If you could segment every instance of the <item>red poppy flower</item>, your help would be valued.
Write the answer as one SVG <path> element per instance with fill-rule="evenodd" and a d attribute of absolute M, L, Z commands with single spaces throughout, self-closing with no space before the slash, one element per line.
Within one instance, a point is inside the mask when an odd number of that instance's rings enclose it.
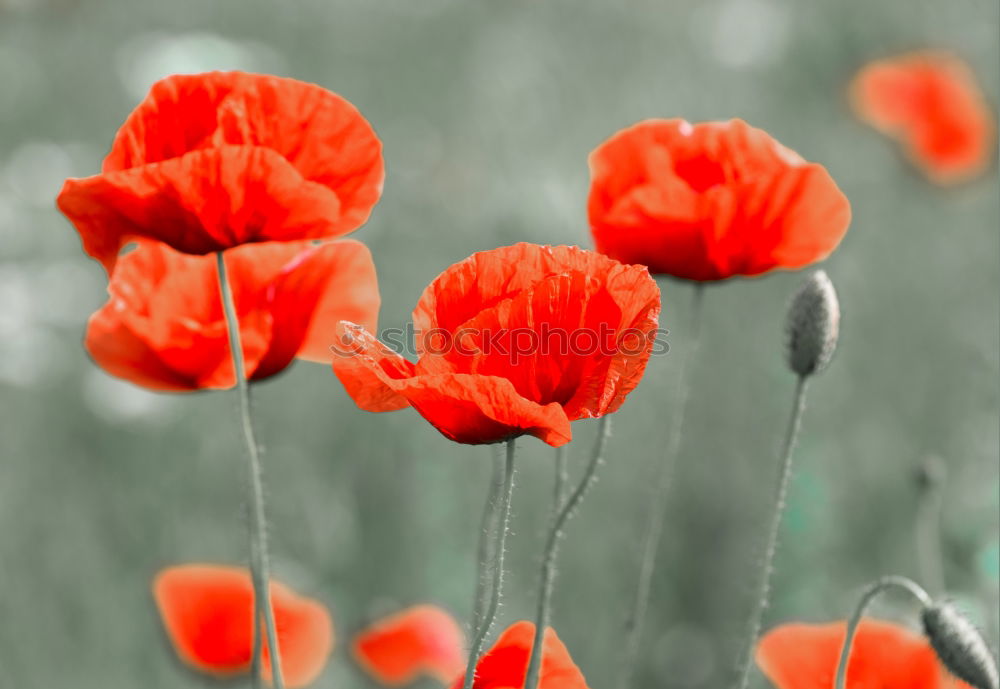
<path fill-rule="evenodd" d="M 482 656 L 477 664 L 473 689 L 507 689 L 524 686 L 535 630 L 535 624 L 521 620 L 504 631 L 490 650 Z M 538 689 L 587 689 L 586 681 L 582 673 L 572 660 L 569 653 L 552 628 L 547 628 L 544 636 Z M 463 677 L 459 676 L 452 689 L 462 689 Z"/>
<path fill-rule="evenodd" d="M 368 411 L 388 411 L 412 406 L 450 440 L 472 444 L 496 442 L 527 433 L 557 447 L 571 440 L 570 421 L 614 412 L 639 382 L 652 347 L 660 304 L 659 290 L 644 267 L 623 265 L 602 255 L 576 248 L 520 244 L 478 253 L 446 270 L 426 288 L 414 312 L 419 360 L 415 365 L 399 356 L 361 328 L 346 322 L 345 351 L 333 361 L 335 372 L 357 404 Z"/>
<path fill-rule="evenodd" d="M 933 649 L 924 638 L 892 623 L 867 619 L 859 624 L 847 670 L 846 689 L 867 689 L 874 686 L 883 689 L 970 689 L 967 685 L 949 675 L 939 662 Z M 759 642 L 756 654 L 757 664 L 778 689 L 831 689 L 846 631 L 846 623 L 838 622 L 824 625 L 788 624 L 771 630 Z"/>
<path fill-rule="evenodd" d="M 84 345 L 95 361 L 109 373 L 150 389 L 172 391 L 233 387 L 235 378 L 219 286 L 215 256 L 184 255 L 158 242 L 142 240 L 137 249 L 123 256 L 109 283 L 110 300 L 90 318 Z M 258 380 L 281 372 L 296 356 L 329 364 L 340 319 L 356 318 L 374 328 L 380 303 L 374 266 L 366 246 L 350 239 L 316 245 L 309 241 L 247 245 L 226 251 L 224 257 L 238 315 L 248 378 Z"/>
<path fill-rule="evenodd" d="M 994 151 L 995 128 L 993 116 L 969 68 L 958 58 L 944 53 L 922 52 L 874 62 L 860 70 L 851 86 L 852 103 L 859 117 L 872 126 L 901 141 L 916 164 L 933 180 L 940 183 L 957 182 L 981 172 L 987 165 Z"/>
<path fill-rule="evenodd" d="M 251 242 L 328 238 L 344 234 L 363 224 L 380 195 L 383 176 L 381 143 L 368 123 L 348 101 L 318 86 L 290 79 L 237 72 L 171 76 L 156 83 L 119 131 L 99 175 L 67 181 L 56 203 L 78 229 L 86 252 L 112 270 L 121 248 L 132 239 L 144 237 L 162 241 L 184 253 L 205 254 Z"/>
<path fill-rule="evenodd" d="M 353 649 L 357 661 L 383 685 L 398 686 L 414 681 L 420 674 L 427 674 L 447 684 L 465 668 L 465 641 L 461 628 L 451 615 L 436 606 L 419 604 L 382 620 L 362 631 L 355 639 Z"/>
<path fill-rule="evenodd" d="M 167 634 L 181 660 L 197 669 L 219 677 L 248 672 L 252 657 L 254 592 L 249 572 L 243 568 L 192 564 L 168 568 L 159 573 L 153 582 L 153 592 Z M 330 615 L 326 607 L 317 601 L 302 597 L 280 583 L 271 581 L 270 592 L 277 630 L 283 679 L 288 687 L 302 687 L 314 681 L 322 671 L 334 645 L 334 633 Z M 270 679 L 270 652 L 264 635 L 262 657 L 265 678 Z"/>
<path fill-rule="evenodd" d="M 587 211 L 597 250 L 623 262 L 646 264 L 651 272 L 700 281 L 720 280 L 738 275 L 751 276 L 777 269 L 797 269 L 825 258 L 841 242 L 850 221 L 850 205 L 823 166 L 805 161 L 764 132 L 738 120 L 693 124 L 681 119 L 643 121 L 617 133 L 590 154 L 591 184 Z"/>

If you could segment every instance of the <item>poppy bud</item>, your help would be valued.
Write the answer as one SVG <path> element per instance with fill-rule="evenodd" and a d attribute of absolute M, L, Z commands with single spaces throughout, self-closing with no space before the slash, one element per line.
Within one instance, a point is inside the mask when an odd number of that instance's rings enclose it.
<path fill-rule="evenodd" d="M 786 324 L 787 338 L 787 358 L 790 368 L 799 375 L 805 377 L 823 370 L 829 362 L 835 349 L 838 336 L 840 314 L 838 301 L 833 285 L 824 271 L 818 270 L 811 275 L 794 296 L 788 311 Z"/>
<path fill-rule="evenodd" d="M 976 689 L 996 689 L 1000 683 L 996 663 L 981 635 L 969 620 L 950 603 L 937 603 L 927 607 L 922 611 L 921 616 L 926 636 L 943 664 L 950 672 Z"/>

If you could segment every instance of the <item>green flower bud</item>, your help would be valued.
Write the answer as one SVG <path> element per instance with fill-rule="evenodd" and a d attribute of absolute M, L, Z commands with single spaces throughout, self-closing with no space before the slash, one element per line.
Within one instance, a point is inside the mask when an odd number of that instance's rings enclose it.
<path fill-rule="evenodd" d="M 951 673 L 976 689 L 998 689 L 999 683 L 997 665 L 987 645 L 978 631 L 970 621 L 950 603 L 937 603 L 925 608 L 921 615 L 924 630 L 927 637 L 942 663 Z"/>
<path fill-rule="evenodd" d="M 830 361 L 837 343 L 840 315 L 839 305 L 834 287 L 824 271 L 818 270 L 811 275 L 794 296 L 788 311 L 786 323 L 787 341 L 787 360 L 791 369 L 800 376 L 810 376 L 823 370 Z"/>

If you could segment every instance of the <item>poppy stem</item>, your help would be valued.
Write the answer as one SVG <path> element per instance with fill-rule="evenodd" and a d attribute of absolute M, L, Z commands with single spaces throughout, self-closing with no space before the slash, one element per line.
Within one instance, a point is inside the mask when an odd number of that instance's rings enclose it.
<path fill-rule="evenodd" d="M 786 502 L 786 498 L 790 482 L 794 450 L 800 428 L 805 405 L 808 376 L 800 375 L 797 380 L 794 395 L 793 407 L 783 444 L 776 493 L 761 567 L 759 587 L 749 622 L 747 635 L 740 657 L 740 677 L 738 685 L 739 689 L 747 689 L 752 663 L 753 648 L 762 626 L 763 615 L 769 601 L 770 584 L 777 547 L 778 534 Z"/>
<path fill-rule="evenodd" d="M 558 511 L 563 502 L 565 489 L 569 479 L 568 469 L 567 446 L 563 445 L 555 449 L 555 472 L 553 490 L 553 519 L 558 513 Z"/>
<path fill-rule="evenodd" d="M 253 633 L 254 637 L 252 663 L 253 679 L 256 686 L 260 686 L 262 671 L 262 650 L 259 630 L 261 617 L 264 622 L 271 662 L 273 685 L 275 689 L 284 689 L 275 620 L 269 594 L 267 543 L 267 531 L 264 504 L 262 467 L 258 445 L 252 420 L 249 385 L 246 376 L 237 312 L 231 287 L 228 280 L 223 252 L 217 252 L 217 270 L 240 404 L 242 430 L 246 446 L 250 481 L 249 512 L 250 540 L 250 564 L 255 603 Z"/>
<path fill-rule="evenodd" d="M 882 577 L 869 586 L 863 594 L 852 616 L 848 622 L 846 632 L 837 667 L 834 689 L 844 689 L 846 681 L 847 668 L 856 632 L 865 611 L 872 601 L 881 593 L 890 588 L 896 588 L 906 591 L 919 601 L 923 609 L 931 606 L 933 602 L 927 592 L 913 581 L 905 577 L 892 575 Z"/>
<path fill-rule="evenodd" d="M 631 686 L 638 661 L 645 616 L 648 605 L 659 545 L 667 508 L 667 498 L 681 444 L 684 421 L 690 390 L 688 375 L 690 364 L 699 349 L 704 297 L 704 285 L 696 282 L 692 297 L 687 339 L 687 348 L 679 365 L 677 384 L 674 389 L 673 411 L 667 448 L 662 461 L 657 465 L 651 502 L 642 540 L 638 577 L 632 606 L 625 627 L 625 642 L 621 669 L 618 676 L 617 689 L 627 689 Z"/>
<path fill-rule="evenodd" d="M 478 622 L 470 652 L 463 685 L 463 689 L 471 689 L 474 683 L 476 667 L 487 637 L 495 619 L 501 599 L 504 568 L 505 542 L 509 528 L 510 510 L 513 487 L 515 452 L 515 438 L 507 441 L 505 459 L 502 478 L 503 484 L 495 518 L 491 520 L 496 526 L 495 551 L 490 563 L 484 559 L 479 561 L 480 579 L 486 579 L 488 569 L 492 568 L 492 578 L 488 604 L 482 620 Z M 480 538 L 487 537 L 485 533 Z"/>
<path fill-rule="evenodd" d="M 536 689 L 539 679 L 543 650 L 544 634 L 549 625 L 551 610 L 551 599 L 556 571 L 555 564 L 559 541 L 563 535 L 565 524 L 578 508 L 583 498 L 596 479 L 596 472 L 602 462 L 607 439 L 610 434 L 611 423 L 609 413 L 599 418 L 597 436 L 590 461 L 578 484 L 566 499 L 562 500 L 562 489 L 556 492 L 556 512 L 546 540 L 540 575 L 540 588 L 535 620 L 535 631 L 529 664 L 523 689 Z"/>
<path fill-rule="evenodd" d="M 492 591 L 490 572 L 482 563 L 491 562 L 494 556 L 494 544 L 496 539 L 497 505 L 503 488 L 505 465 L 503 448 L 498 444 L 493 444 L 491 448 L 493 463 L 493 470 L 490 489 L 485 503 L 480 526 L 477 563 L 480 563 L 476 586 L 474 613 L 470 633 L 474 638 L 481 627 Z"/>

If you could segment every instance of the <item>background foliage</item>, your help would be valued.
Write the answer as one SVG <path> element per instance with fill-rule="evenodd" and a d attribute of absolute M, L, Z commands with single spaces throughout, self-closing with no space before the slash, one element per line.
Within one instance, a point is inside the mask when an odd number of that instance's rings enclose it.
<path fill-rule="evenodd" d="M 841 347 L 831 368 L 812 385 L 768 624 L 787 619 L 823 620 L 846 616 L 860 585 L 885 572 L 920 577 L 915 552 L 916 466 L 932 453 L 949 467 L 942 530 L 948 588 L 995 634 L 998 521 L 998 202 L 996 173 L 946 192 L 916 176 L 891 144 L 850 117 L 843 90 L 853 71 L 869 59 L 924 46 L 952 49 L 971 63 L 993 103 L 998 98 L 998 5 L 988 0 L 673 0 L 306 0 L 284 3 L 249 0 L 0 0 L 0 592 L 0 687 L 159 688 L 215 686 L 183 668 L 166 648 L 147 585 L 159 567 L 181 561 L 243 562 L 247 547 L 241 506 L 245 488 L 234 395 L 153 396 L 109 378 L 88 361 L 79 343 L 87 316 L 104 301 L 103 275 L 52 203 L 63 177 L 95 173 L 116 129 L 153 80 L 169 72 L 224 68 L 269 71 L 319 83 L 353 100 L 384 139 L 388 175 L 383 200 L 357 237 L 371 245 L 380 274 L 384 327 L 403 326 L 423 286 L 446 266 L 477 250 L 520 241 L 589 244 L 585 214 L 588 151 L 614 131 L 646 117 L 743 118 L 829 169 L 854 205 L 853 229 L 826 267 L 840 291 L 844 314 Z M 255 390 L 268 479 L 275 573 L 332 606 L 341 640 L 319 687 L 367 687 L 346 653 L 348 636 L 370 617 L 419 600 L 443 603 L 464 620 L 471 603 L 475 527 L 487 484 L 489 450 L 448 444 L 412 411 L 375 416 L 357 410 L 327 368 L 304 363 Z M 706 296 L 705 343 L 694 366 L 692 405 L 662 548 L 641 678 L 645 685 L 696 689 L 724 686 L 745 624 L 756 556 L 794 382 L 781 359 L 784 304 L 801 276 L 785 274 L 712 286 Z M 653 360 L 646 379 L 617 416 L 602 479 L 568 532 L 555 601 L 555 624 L 594 688 L 612 683 L 649 476 L 663 449 L 675 360 L 669 355 Z M 534 440 L 522 441 L 504 622 L 530 615 L 552 475 L 552 452 Z M 691 286 L 665 282 L 663 319 L 675 348 L 684 346 Z M 596 424 L 577 423 L 572 459 L 581 465 Z M 881 607 L 880 615 L 903 618 L 910 610 Z"/>

